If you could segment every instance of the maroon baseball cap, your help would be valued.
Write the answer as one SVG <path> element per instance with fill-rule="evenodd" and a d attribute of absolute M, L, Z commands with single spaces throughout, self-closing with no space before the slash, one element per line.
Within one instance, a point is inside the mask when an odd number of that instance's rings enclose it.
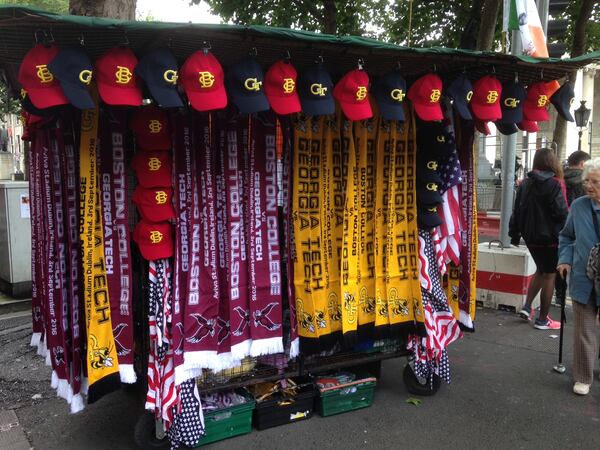
<path fill-rule="evenodd" d="M 41 44 L 36 44 L 25 56 L 19 69 L 18 77 L 18 81 L 27 92 L 30 99 L 35 107 L 42 109 L 69 103 L 59 82 L 49 70 L 48 66 L 59 52 L 59 48 L 55 46 L 45 46 Z"/>
<path fill-rule="evenodd" d="M 137 207 L 139 212 L 143 219 L 149 222 L 160 222 L 169 220 L 175 218 L 175 211 L 172 204 L 173 192 L 172 188 L 168 187 L 150 188 L 145 188 L 141 186 L 137 186 L 132 198 Z"/>
<path fill-rule="evenodd" d="M 415 81 L 410 87 L 407 94 L 412 103 L 419 118 L 425 121 L 438 121 L 443 119 L 443 114 L 440 104 L 442 89 L 442 81 L 438 75 L 434 74 L 426 74 Z"/>
<path fill-rule="evenodd" d="M 214 55 L 210 51 L 199 50 L 192 54 L 183 65 L 180 70 L 180 81 L 193 108 L 199 111 L 207 111 L 225 108 L 227 104 L 227 95 L 224 84 L 224 72 L 221 65 Z"/>
<path fill-rule="evenodd" d="M 137 152 L 134 156 L 131 164 L 136 174 L 139 185 L 146 188 L 161 187 L 172 187 L 172 162 L 170 152 L 158 150 L 159 151 L 149 151 Z"/>
<path fill-rule="evenodd" d="M 335 86 L 333 95 L 339 102 L 342 110 L 348 119 L 355 121 L 371 118 L 373 114 L 368 94 L 369 86 L 369 75 L 363 70 L 355 69 L 347 73 Z"/>
<path fill-rule="evenodd" d="M 285 115 L 300 112 L 301 107 L 296 85 L 297 81 L 297 73 L 295 68 L 288 62 L 281 60 L 271 66 L 267 72 L 265 78 L 265 93 L 273 110 L 278 114 Z"/>
<path fill-rule="evenodd" d="M 142 220 L 134 228 L 133 239 L 137 244 L 143 257 L 147 260 L 154 260 L 168 258 L 174 255 L 174 251 L 172 227 L 169 222 L 165 222 L 153 223 Z"/>
<path fill-rule="evenodd" d="M 495 76 L 487 75 L 476 81 L 473 86 L 473 95 L 470 104 L 473 113 L 476 119 L 485 122 L 498 120 L 502 118 L 501 102 L 502 86 L 499 80 Z"/>
<path fill-rule="evenodd" d="M 524 118 L 529 121 L 545 121 L 549 120 L 549 115 L 547 110 L 547 106 L 549 103 L 549 95 L 547 83 L 539 82 L 528 87 L 527 92 L 527 97 L 524 102 L 523 109 Z"/>
<path fill-rule="evenodd" d="M 135 73 L 135 69 L 138 63 L 136 56 L 130 49 L 122 47 L 115 47 L 107 51 L 96 61 L 95 72 L 99 93 L 101 98 L 106 104 L 113 105 L 141 106 L 142 102 L 142 93 L 138 77 Z"/>
<path fill-rule="evenodd" d="M 518 128 L 522 130 L 522 131 L 526 131 L 530 133 L 535 133 L 539 131 L 539 126 L 538 128 L 537 122 L 524 119 L 521 122 L 517 124 Z"/>
<path fill-rule="evenodd" d="M 162 110 L 155 106 L 147 106 L 136 110 L 130 124 L 130 126 L 136 138 L 137 145 L 144 150 L 167 150 L 171 148 L 171 136 L 168 115 Z"/>

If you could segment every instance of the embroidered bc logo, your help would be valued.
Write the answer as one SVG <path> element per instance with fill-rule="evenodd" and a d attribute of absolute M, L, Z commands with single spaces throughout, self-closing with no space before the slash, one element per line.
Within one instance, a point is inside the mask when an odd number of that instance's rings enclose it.
<path fill-rule="evenodd" d="M 542 107 L 546 106 L 546 105 L 548 101 L 548 97 L 545 95 L 540 95 L 538 99 L 537 106 L 541 108 Z"/>
<path fill-rule="evenodd" d="M 431 103 L 435 103 L 439 102 L 441 95 L 441 91 L 438 89 L 433 89 L 431 92 L 430 97 L 430 101 Z"/>
<path fill-rule="evenodd" d="M 150 240 L 153 244 L 157 244 L 161 242 L 163 238 L 163 234 L 161 232 L 154 230 L 156 231 L 151 231 L 150 236 Z"/>
<path fill-rule="evenodd" d="M 37 70 L 37 77 L 40 79 L 41 83 L 48 83 L 53 82 L 54 78 L 50 71 L 48 70 L 47 65 L 43 64 L 45 65 L 38 65 L 36 66 Z"/>
<path fill-rule="evenodd" d="M 367 96 L 367 88 L 364 86 L 359 86 L 356 92 L 356 99 L 360 101 L 364 100 Z"/>
<path fill-rule="evenodd" d="M 295 87 L 295 83 L 293 79 L 291 78 L 284 78 L 283 89 L 286 94 L 290 94 L 294 92 Z"/>
<path fill-rule="evenodd" d="M 490 90 L 486 98 L 486 102 L 489 104 L 491 104 L 495 103 L 498 99 L 498 91 L 494 90 Z"/>
<path fill-rule="evenodd" d="M 148 166 L 150 171 L 158 171 L 161 167 L 161 162 L 159 158 L 155 157 L 151 157 L 148 161 Z"/>
<path fill-rule="evenodd" d="M 161 204 L 165 204 L 167 201 L 168 197 L 165 191 L 157 191 L 155 197 L 156 203 L 160 205 Z"/>
<path fill-rule="evenodd" d="M 215 79 L 214 75 L 211 72 L 205 71 L 201 72 L 199 72 L 199 82 L 202 88 L 209 88 L 213 86 Z"/>
<path fill-rule="evenodd" d="M 116 82 L 119 84 L 128 84 L 131 80 L 133 75 L 129 69 L 129 68 L 122 66 L 117 66 L 118 69 L 115 73 L 116 78 Z"/>
<path fill-rule="evenodd" d="M 148 126 L 151 134 L 155 134 L 159 133 L 162 129 L 162 125 L 160 121 L 156 119 L 154 119 L 149 122 Z"/>

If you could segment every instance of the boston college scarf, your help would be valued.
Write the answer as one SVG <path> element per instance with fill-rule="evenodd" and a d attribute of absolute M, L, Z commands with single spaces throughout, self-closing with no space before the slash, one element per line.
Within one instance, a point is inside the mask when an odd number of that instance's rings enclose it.
<path fill-rule="evenodd" d="M 126 153 L 124 140 L 126 127 L 125 110 L 112 109 L 103 112 L 102 117 L 100 147 L 100 184 L 104 233 L 105 266 L 111 310 L 111 319 L 115 346 L 118 357 L 120 377 L 122 383 L 135 383 L 136 375 L 134 369 L 133 336 L 132 285 L 132 275 L 128 205 L 128 188 L 126 168 Z"/>
<path fill-rule="evenodd" d="M 213 133 L 209 114 L 195 114 L 193 118 L 192 155 L 193 165 L 192 188 L 191 241 L 191 257 L 188 296 L 184 319 L 184 356 L 186 370 L 212 369 L 218 367 L 216 325 L 219 307 L 219 287 L 216 263 L 216 232 L 214 168 L 212 145 Z"/>
<path fill-rule="evenodd" d="M 276 119 L 273 113 L 264 113 L 252 119 L 248 156 L 249 160 L 247 176 L 248 198 L 249 298 L 251 318 L 251 336 L 252 340 L 250 355 L 257 356 L 283 352 L 282 329 L 282 305 L 281 262 L 279 244 L 277 158 L 276 151 Z"/>
<path fill-rule="evenodd" d="M 107 287 L 102 220 L 99 198 L 96 160 L 97 156 L 96 152 L 98 124 L 98 108 L 82 111 L 80 158 L 80 230 L 83 258 L 83 288 L 87 335 L 87 370 L 89 386 L 88 391 L 88 402 L 93 403 L 104 395 L 119 388 L 119 368 L 112 330 L 109 295 Z"/>

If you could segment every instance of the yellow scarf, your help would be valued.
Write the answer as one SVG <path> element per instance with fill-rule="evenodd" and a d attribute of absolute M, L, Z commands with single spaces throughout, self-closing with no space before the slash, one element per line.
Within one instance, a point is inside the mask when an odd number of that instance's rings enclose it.
<path fill-rule="evenodd" d="M 110 313 L 110 307 L 104 258 L 104 241 L 102 217 L 99 198 L 97 158 L 96 154 L 99 113 L 97 103 L 95 109 L 83 111 L 82 116 L 80 150 L 80 194 L 81 222 L 80 231 L 83 253 L 83 275 L 84 287 L 83 292 L 87 334 L 87 347 L 88 403 L 92 403 L 104 395 L 120 387 L 119 367 L 112 329 Z"/>

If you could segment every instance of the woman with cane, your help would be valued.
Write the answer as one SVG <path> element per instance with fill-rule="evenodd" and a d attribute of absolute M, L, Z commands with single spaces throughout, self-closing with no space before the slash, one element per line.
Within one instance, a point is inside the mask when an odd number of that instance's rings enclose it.
<path fill-rule="evenodd" d="M 582 175 L 586 195 L 575 200 L 572 204 L 565 226 L 559 236 L 559 257 L 557 270 L 562 277 L 569 279 L 569 293 L 573 302 L 574 324 L 574 354 L 573 361 L 574 393 L 580 395 L 588 395 L 593 379 L 594 364 L 598 354 L 598 310 L 600 303 L 600 298 L 593 288 L 593 282 L 586 273 L 590 252 L 593 246 L 600 241 L 600 158 L 595 158 L 585 163 Z"/>

